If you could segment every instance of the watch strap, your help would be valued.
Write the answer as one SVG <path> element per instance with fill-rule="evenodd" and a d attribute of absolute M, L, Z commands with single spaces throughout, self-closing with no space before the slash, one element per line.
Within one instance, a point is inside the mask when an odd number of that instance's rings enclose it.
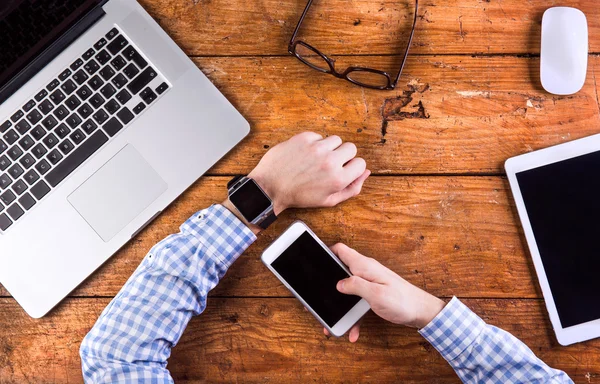
<path fill-rule="evenodd" d="M 238 181 L 245 177 L 246 176 L 238 175 L 231 179 L 227 184 L 227 188 L 228 190 Z"/>
<path fill-rule="evenodd" d="M 266 216 L 264 220 L 257 224 L 262 229 L 267 229 L 277 218 L 277 217 L 274 212 L 272 212 L 267 216 Z"/>

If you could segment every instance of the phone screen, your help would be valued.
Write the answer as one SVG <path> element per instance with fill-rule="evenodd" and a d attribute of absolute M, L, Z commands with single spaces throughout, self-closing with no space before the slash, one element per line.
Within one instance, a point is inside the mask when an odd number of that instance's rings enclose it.
<path fill-rule="evenodd" d="M 308 232 L 303 232 L 271 265 L 279 274 L 323 320 L 328 326 L 332 327 L 362 299 L 358 296 L 341 294 L 336 288 L 338 281 L 350 276 L 322 247 Z"/>

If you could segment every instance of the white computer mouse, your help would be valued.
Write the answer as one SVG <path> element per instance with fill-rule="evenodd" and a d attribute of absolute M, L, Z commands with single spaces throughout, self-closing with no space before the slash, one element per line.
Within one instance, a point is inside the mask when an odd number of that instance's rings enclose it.
<path fill-rule="evenodd" d="M 541 82 L 545 90 L 553 94 L 562 95 L 573 94 L 581 89 L 586 79 L 588 51 L 588 29 L 586 17 L 583 12 L 575 8 L 567 7 L 554 7 L 548 9 L 544 12 L 542 20 L 540 72 Z"/>

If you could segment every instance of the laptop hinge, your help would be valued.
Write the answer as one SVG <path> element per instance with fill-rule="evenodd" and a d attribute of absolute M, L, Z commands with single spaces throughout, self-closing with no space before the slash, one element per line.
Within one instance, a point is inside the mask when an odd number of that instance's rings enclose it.
<path fill-rule="evenodd" d="M 92 9 L 43 52 L 38 57 L 33 60 L 0 90 L 0 105 L 4 102 L 63 51 L 73 42 L 84 33 L 100 19 L 106 14 L 102 7 L 108 0 L 102 1 Z"/>

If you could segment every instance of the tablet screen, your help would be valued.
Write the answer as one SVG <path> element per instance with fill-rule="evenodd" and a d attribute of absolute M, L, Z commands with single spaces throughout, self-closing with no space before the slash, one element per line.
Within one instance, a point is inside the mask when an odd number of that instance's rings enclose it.
<path fill-rule="evenodd" d="M 334 260 L 308 232 L 303 232 L 271 265 L 276 271 L 321 318 L 328 326 L 332 327 L 360 301 L 360 297 L 352 295 L 345 295 L 336 290 L 336 286 L 339 280 L 349 277 L 348 273 Z"/>
<path fill-rule="evenodd" d="M 546 274 L 563 328 L 569 327 L 600 318 L 600 236 L 600 152 L 595 152 L 570 159 L 521 172 L 516 175 Z"/>

